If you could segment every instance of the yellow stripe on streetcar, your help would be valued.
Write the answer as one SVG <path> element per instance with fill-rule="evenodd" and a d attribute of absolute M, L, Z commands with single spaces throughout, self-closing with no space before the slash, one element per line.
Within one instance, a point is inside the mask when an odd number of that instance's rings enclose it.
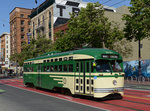
<path fill-rule="evenodd" d="M 150 98 L 139 97 L 127 95 L 125 95 L 123 96 L 134 98 L 147 100 L 150 100 Z"/>

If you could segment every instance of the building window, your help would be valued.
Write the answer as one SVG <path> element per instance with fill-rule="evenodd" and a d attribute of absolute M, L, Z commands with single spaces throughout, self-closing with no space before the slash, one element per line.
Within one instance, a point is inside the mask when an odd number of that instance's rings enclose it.
<path fill-rule="evenodd" d="M 21 46 L 25 45 L 24 44 L 23 40 L 21 43 Z"/>
<path fill-rule="evenodd" d="M 20 14 L 20 17 L 23 18 L 24 16 L 24 14 Z"/>
<path fill-rule="evenodd" d="M 24 35 L 21 35 L 21 39 L 24 39 Z"/>
<path fill-rule="evenodd" d="M 31 25 L 31 23 L 32 22 L 28 21 L 28 25 Z"/>
<path fill-rule="evenodd" d="M 21 25 L 24 25 L 24 20 L 21 20 Z"/>
<path fill-rule="evenodd" d="M 21 30 L 21 32 L 24 32 L 24 27 L 22 27 Z"/>
<path fill-rule="evenodd" d="M 44 23 L 44 15 L 43 17 L 43 25 Z"/>
<path fill-rule="evenodd" d="M 31 29 L 29 27 L 28 32 L 31 32 Z"/>
<path fill-rule="evenodd" d="M 40 19 L 38 17 L 38 27 L 40 24 Z"/>
<path fill-rule="evenodd" d="M 34 22 L 33 21 L 33 31 L 35 28 Z"/>

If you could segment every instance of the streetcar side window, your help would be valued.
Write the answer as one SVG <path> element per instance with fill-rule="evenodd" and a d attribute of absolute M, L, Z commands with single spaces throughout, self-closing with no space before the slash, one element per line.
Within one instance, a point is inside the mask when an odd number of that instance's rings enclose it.
<path fill-rule="evenodd" d="M 55 62 L 59 61 L 57 60 L 59 59 L 55 59 Z"/>
<path fill-rule="evenodd" d="M 59 65 L 58 71 L 61 72 L 62 72 L 62 65 Z"/>
<path fill-rule="evenodd" d="M 34 70 L 32 66 L 32 68 L 32 73 Z"/>
<path fill-rule="evenodd" d="M 44 65 L 43 70 L 45 73 L 47 70 L 46 71 L 47 67 L 45 66 Z"/>
<path fill-rule="evenodd" d="M 57 65 L 55 66 L 54 67 L 54 71 L 57 72 L 57 67 L 58 69 Z"/>
<path fill-rule="evenodd" d="M 70 59 L 68 60 L 73 60 L 73 56 L 72 56 L 68 58 Z"/>
<path fill-rule="evenodd" d="M 59 61 L 62 61 L 62 58 L 59 58 Z"/>
<path fill-rule="evenodd" d="M 64 61 L 68 60 L 67 59 L 67 57 L 64 57 Z"/>
<path fill-rule="evenodd" d="M 73 64 L 69 64 L 69 72 L 73 72 Z"/>
<path fill-rule="evenodd" d="M 63 65 L 64 68 L 64 72 L 67 72 L 67 65 Z"/>
<path fill-rule="evenodd" d="M 51 62 L 53 62 L 53 59 L 51 59 Z"/>
<path fill-rule="evenodd" d="M 79 63 L 76 63 L 76 72 L 79 72 Z"/>
<path fill-rule="evenodd" d="M 89 72 L 89 62 L 87 62 L 87 72 Z"/>
<path fill-rule="evenodd" d="M 52 73 L 54 69 L 53 66 L 50 66 L 50 70 Z"/>
<path fill-rule="evenodd" d="M 47 67 L 47 72 L 51 71 L 50 70 L 50 67 L 48 65 Z"/>

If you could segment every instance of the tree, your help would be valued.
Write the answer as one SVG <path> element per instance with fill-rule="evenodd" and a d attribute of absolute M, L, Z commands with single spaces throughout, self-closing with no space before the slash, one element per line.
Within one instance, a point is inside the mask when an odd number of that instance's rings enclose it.
<path fill-rule="evenodd" d="M 128 14 L 124 15 L 123 20 L 126 20 L 125 26 L 127 26 L 124 28 L 125 34 L 125 38 L 126 36 L 127 40 L 132 40 L 134 39 L 136 41 L 142 40 L 146 38 L 149 38 L 150 36 L 150 30 L 149 32 L 150 28 L 150 0 L 131 0 L 131 3 L 129 3 L 133 6 L 129 7 L 129 12 L 132 14 Z"/>
<path fill-rule="evenodd" d="M 125 31 L 125 35 L 126 39 L 131 41 L 132 40 L 138 41 L 139 43 L 139 76 L 141 73 L 141 42 L 140 44 L 141 40 L 142 40 L 150 37 L 150 0 L 131 0 L 131 7 L 129 7 L 129 12 L 132 14 L 128 14 L 124 15 L 123 20 L 126 20 L 124 31 Z"/>
<path fill-rule="evenodd" d="M 33 51 L 33 55 L 34 53 L 33 57 L 36 57 L 43 54 L 52 50 L 52 45 L 51 40 L 48 39 L 44 36 L 40 37 L 40 35 L 37 39 L 37 41 L 36 39 L 34 44 L 33 44 L 34 46 Z"/>
<path fill-rule="evenodd" d="M 24 60 L 36 57 L 52 50 L 53 50 L 52 47 L 51 40 L 48 40 L 45 36 L 41 36 L 43 37 L 38 36 L 37 40 L 33 39 L 31 40 L 30 44 L 28 44 L 24 42 L 23 46 L 22 47 L 22 51 L 21 53 L 17 53 L 13 54 L 10 58 L 10 60 L 15 62 L 17 61 L 21 67 L 23 64 Z"/>
<path fill-rule="evenodd" d="M 71 17 L 68 23 L 68 30 L 63 34 L 60 32 L 55 35 L 56 37 L 57 35 L 57 39 L 55 43 L 55 48 L 56 50 L 65 51 L 72 50 L 77 48 L 81 48 L 85 46 L 96 48 L 105 48 L 112 49 L 118 51 L 116 47 L 115 49 L 114 46 L 116 42 L 117 44 L 124 38 L 124 34 L 123 31 L 119 30 L 119 26 L 115 23 L 113 22 L 109 22 L 107 17 L 104 16 L 104 10 L 101 4 L 97 3 L 93 4 L 94 3 L 88 3 L 86 8 L 81 8 L 81 10 L 78 14 L 78 17 L 75 13 L 71 14 Z M 125 46 L 122 48 L 127 49 L 130 48 Z M 122 55 L 124 55 L 125 52 L 127 53 L 126 49 L 125 51 Z M 122 52 L 120 49 L 119 51 Z M 125 47 L 127 48 L 124 48 Z"/>

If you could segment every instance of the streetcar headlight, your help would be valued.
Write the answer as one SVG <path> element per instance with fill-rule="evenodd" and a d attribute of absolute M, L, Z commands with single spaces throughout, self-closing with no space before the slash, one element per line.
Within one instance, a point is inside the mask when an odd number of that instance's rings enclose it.
<path fill-rule="evenodd" d="M 116 85 L 117 85 L 117 81 L 115 80 L 113 80 L 113 84 Z"/>

